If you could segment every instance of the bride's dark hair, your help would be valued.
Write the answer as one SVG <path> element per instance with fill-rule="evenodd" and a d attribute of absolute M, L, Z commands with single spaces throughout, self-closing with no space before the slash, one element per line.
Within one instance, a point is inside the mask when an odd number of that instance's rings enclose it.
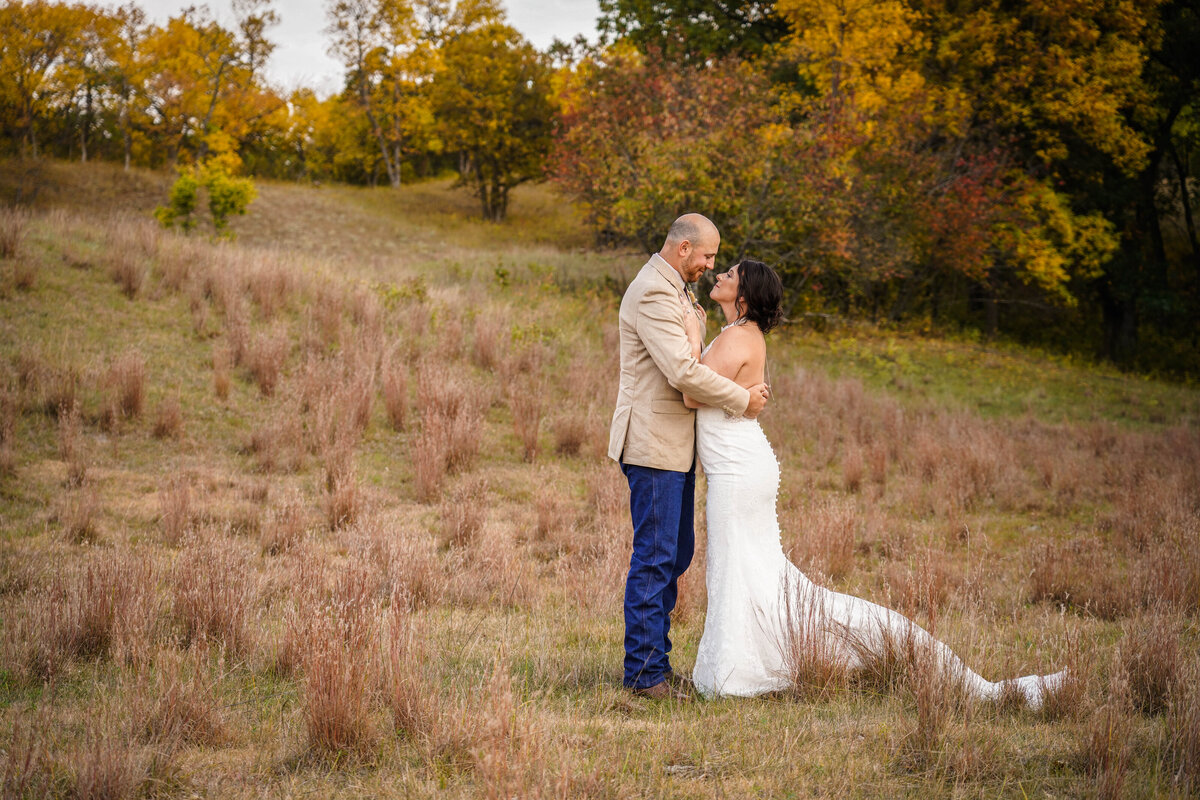
<path fill-rule="evenodd" d="M 742 309 L 742 317 L 757 324 L 762 333 L 766 333 L 781 323 L 783 317 L 781 305 L 783 297 L 782 281 L 774 270 L 762 261 L 747 259 L 740 262 L 738 266 L 738 286 L 737 307 Z"/>

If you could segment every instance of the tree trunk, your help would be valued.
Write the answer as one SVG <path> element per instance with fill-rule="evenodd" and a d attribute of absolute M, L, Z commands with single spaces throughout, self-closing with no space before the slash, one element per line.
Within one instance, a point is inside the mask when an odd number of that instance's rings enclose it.
<path fill-rule="evenodd" d="M 90 83 L 86 90 L 85 111 L 80 133 L 81 155 L 81 162 L 85 164 L 88 160 L 88 134 L 92 115 L 93 99 L 93 92 Z"/>
<path fill-rule="evenodd" d="M 998 304 L 994 292 L 988 289 L 985 299 L 985 333 L 986 337 L 989 341 L 995 338 L 998 331 L 999 323 L 998 316 Z"/>
<path fill-rule="evenodd" d="M 1128 364 L 1136 352 L 1138 320 L 1135 301 L 1117 297 L 1108 286 L 1102 284 L 1099 294 L 1104 326 L 1104 356 L 1118 364 Z"/>
<path fill-rule="evenodd" d="M 1186 230 L 1192 252 L 1192 259 L 1198 282 L 1200 286 L 1200 247 L 1197 242 L 1197 234 L 1191 205 L 1187 171 L 1173 142 L 1169 142 L 1168 147 L 1176 172 L 1180 186 L 1181 198 L 1184 214 Z"/>

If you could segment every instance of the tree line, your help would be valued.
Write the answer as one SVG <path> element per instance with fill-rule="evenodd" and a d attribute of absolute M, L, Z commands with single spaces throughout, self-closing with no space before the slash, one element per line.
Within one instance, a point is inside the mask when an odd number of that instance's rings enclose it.
<path fill-rule="evenodd" d="M 309 87 L 285 92 L 271 85 L 263 69 L 275 46 L 270 33 L 280 19 L 273 0 L 233 0 L 234 25 L 221 25 L 206 6 L 191 6 L 159 26 L 134 2 L 111 10 L 79 3 L 5 0 L 0 9 L 0 147 L 10 155 L 116 160 L 152 168 L 216 164 L 229 173 L 298 180 L 400 185 L 403 180 L 456 169 L 480 199 L 482 213 L 490 219 L 503 219 L 511 187 L 543 176 L 542 164 L 551 144 L 552 109 L 549 61 L 507 23 L 497 0 L 331 0 L 326 4 L 328 47 L 344 64 L 343 89 L 324 99 Z"/>
<path fill-rule="evenodd" d="M 341 91 L 329 97 L 272 87 L 263 71 L 278 15 L 272 0 L 234 0 L 234 25 L 222 26 L 204 6 L 190 8 L 157 26 L 133 2 L 110 11 L 78 3 L 5 0 L 0 9 L 0 148 L 13 155 L 116 160 L 155 168 L 216 163 L 232 174 L 385 185 L 453 171 L 474 192 L 487 219 L 502 220 L 514 185 L 548 178 L 583 206 L 601 241 L 634 242 L 649 251 L 677 213 L 702 209 L 720 224 L 729 256 L 753 255 L 775 263 L 786 278 L 790 316 L 839 314 L 942 328 L 956 327 L 1097 353 L 1123 365 L 1178 374 L 1200 374 L 1200 256 L 1196 228 L 1200 17 L 1199 0 L 1063 0 L 1054 4 L 982 0 L 602 0 L 598 42 L 558 42 L 541 53 L 508 24 L 497 0 L 327 0 L 327 45 L 345 66 Z"/>

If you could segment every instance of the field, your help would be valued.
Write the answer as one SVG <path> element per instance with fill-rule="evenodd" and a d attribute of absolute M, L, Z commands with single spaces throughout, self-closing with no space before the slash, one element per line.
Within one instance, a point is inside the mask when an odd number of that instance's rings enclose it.
<path fill-rule="evenodd" d="M 774 400 L 762 420 L 783 468 L 779 510 L 786 549 L 821 583 L 905 610 L 991 679 L 1070 667 L 1075 677 L 1040 710 L 966 703 L 915 660 L 868 678 L 798 659 L 798 690 L 768 698 L 658 705 L 632 698 L 620 687 L 621 600 L 630 547 L 625 480 L 604 455 L 617 375 L 615 321 L 620 289 L 645 257 L 596 249 L 573 211 L 545 187 L 524 188 L 504 225 L 476 222 L 471 199 L 442 181 L 387 191 L 265 183 L 232 243 L 159 231 L 148 214 L 166 191 L 163 175 L 102 166 L 0 164 L 0 199 L 33 198 L 33 212 L 0 211 L 0 794 L 7 797 L 994 797 L 1186 797 L 1200 789 L 1200 391 L 1018 348 L 840 323 L 822 332 L 794 323 L 769 339 Z M 689 671 L 704 623 L 703 480 L 696 556 L 675 615 L 675 667 Z"/>

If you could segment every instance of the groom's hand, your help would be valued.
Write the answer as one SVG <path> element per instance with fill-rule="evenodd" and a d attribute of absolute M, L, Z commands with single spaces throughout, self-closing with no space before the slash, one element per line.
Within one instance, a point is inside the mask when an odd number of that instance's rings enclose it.
<path fill-rule="evenodd" d="M 750 401 L 744 414 L 745 418 L 755 419 L 765 406 L 769 398 L 769 386 L 764 383 L 760 383 L 753 386 L 748 389 L 750 396 Z"/>

